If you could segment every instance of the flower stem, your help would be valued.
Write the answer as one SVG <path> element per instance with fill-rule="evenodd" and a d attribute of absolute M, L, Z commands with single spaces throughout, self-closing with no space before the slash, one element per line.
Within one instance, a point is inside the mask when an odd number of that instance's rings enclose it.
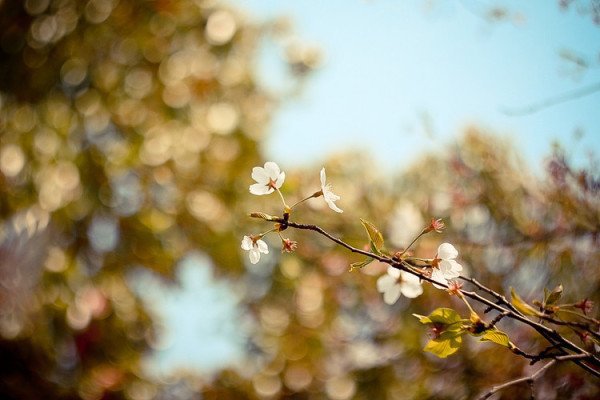
<path fill-rule="evenodd" d="M 463 294 L 459 292 L 459 296 L 464 302 L 468 309 L 470 310 L 471 314 L 477 315 L 477 314 L 473 309 L 468 301 Z"/>
<path fill-rule="evenodd" d="M 260 238 L 258 239 L 262 239 L 265 235 L 272 232 L 275 231 L 279 230 L 275 227 L 273 228 L 269 229 L 271 230 L 265 231 L 265 232 L 258 235 L 256 235 Z"/>
<path fill-rule="evenodd" d="M 322 191 L 319 191 L 295 203 L 290 207 L 288 208 L 292 209 L 297 206 L 306 201 L 312 198 L 314 198 L 318 197 L 322 195 Z"/>
<path fill-rule="evenodd" d="M 398 257 L 402 257 L 418 239 L 426 233 L 426 230 L 423 230 L 418 236 L 414 238 L 412 242 L 398 255 Z"/>
<path fill-rule="evenodd" d="M 276 190 L 280 197 L 284 207 L 285 211 L 285 212 L 289 212 L 290 208 L 291 209 L 287 204 L 284 198 L 282 193 L 281 192 L 277 187 Z"/>

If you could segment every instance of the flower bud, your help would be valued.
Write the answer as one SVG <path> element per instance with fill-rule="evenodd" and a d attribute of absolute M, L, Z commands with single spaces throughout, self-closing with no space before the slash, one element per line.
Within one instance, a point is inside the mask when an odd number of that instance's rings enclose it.
<path fill-rule="evenodd" d="M 430 223 L 424 230 L 425 234 L 426 233 L 433 231 L 440 233 L 445 229 L 445 225 L 442 219 L 433 219 L 433 217 Z"/>
<path fill-rule="evenodd" d="M 282 239 L 282 252 L 286 252 L 290 253 L 295 251 L 297 247 L 298 243 L 288 238 L 284 238 L 286 239 Z"/>
<path fill-rule="evenodd" d="M 587 313 L 591 313 L 593 306 L 593 302 L 590 300 L 586 298 L 575 304 L 574 307 L 581 309 L 585 316 L 589 314 Z"/>
<path fill-rule="evenodd" d="M 459 297 L 462 297 L 461 289 L 464 285 L 460 282 L 455 280 L 452 280 L 448 282 L 448 286 L 447 291 L 450 295 L 455 295 Z"/>

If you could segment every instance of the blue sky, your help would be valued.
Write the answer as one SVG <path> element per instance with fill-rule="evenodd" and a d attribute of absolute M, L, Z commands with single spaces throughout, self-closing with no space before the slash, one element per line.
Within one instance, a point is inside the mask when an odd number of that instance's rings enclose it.
<path fill-rule="evenodd" d="M 161 278 L 149 271 L 141 268 L 133 272 L 129 277 L 130 285 L 150 310 L 158 316 L 157 323 L 158 339 L 152 343 L 153 352 L 146 357 L 146 372 L 160 379 L 166 378 L 176 372 L 191 373 L 198 373 L 210 376 L 216 369 L 225 368 L 239 362 L 243 357 L 246 344 L 246 337 L 241 309 L 238 304 L 240 299 L 236 295 L 232 284 L 224 280 L 218 280 L 213 276 L 214 266 L 208 257 L 200 253 L 190 253 L 177 265 L 175 285 L 164 283 Z"/>
<path fill-rule="evenodd" d="M 540 166 L 553 140 L 561 140 L 575 157 L 582 159 L 588 150 L 600 151 L 600 92 L 525 116 L 507 116 L 501 108 L 526 106 L 600 81 L 600 27 L 574 11 L 559 11 L 558 1 L 542 0 L 522 2 L 459 1 L 339 0 L 316 1 L 236 0 L 232 5 L 245 9 L 254 20 L 261 21 L 285 15 L 292 17 L 297 35 L 308 43 L 319 46 L 325 54 L 325 63 L 308 81 L 303 93 L 277 111 L 266 141 L 266 156 L 286 168 L 322 161 L 332 152 L 360 148 L 373 154 L 381 165 L 390 170 L 404 167 L 427 151 L 440 151 L 449 146 L 465 126 L 476 124 L 512 139 L 533 167 Z M 213 279 L 211 262 L 196 254 L 183 263 L 179 275 L 181 290 L 163 287 L 151 276 L 136 276 L 138 290 L 149 306 L 162 314 L 167 331 L 161 350 L 155 353 L 151 365 L 154 372 L 165 373 L 181 368 L 206 372 L 239 361 L 243 353 L 243 333 L 239 328 L 240 311 L 231 285 Z M 273 43 L 267 42 L 262 50 L 259 65 L 262 82 L 273 90 L 282 90 L 288 81 L 281 67 L 281 50 Z M 504 4 L 521 16 L 510 21 L 490 23 L 479 14 L 493 4 Z M 588 58 L 593 66 L 578 72 L 558 55 L 565 48 Z M 426 133 L 423 126 L 423 114 L 430 117 L 432 132 Z M 575 129 L 583 130 L 583 139 L 572 140 Z"/>
<path fill-rule="evenodd" d="M 582 160 L 589 149 L 600 150 L 600 92 L 523 116 L 509 116 L 502 109 L 524 107 L 600 81 L 600 26 L 594 25 L 590 16 L 578 15 L 575 5 L 566 11 L 559 8 L 558 1 L 440 1 L 344 0 L 310 1 L 238 0 L 232 4 L 246 10 L 251 19 L 259 22 L 280 16 L 290 16 L 299 39 L 322 48 L 325 60 L 321 68 L 310 78 L 301 96 L 285 104 L 275 115 L 266 143 L 267 157 L 277 161 L 285 167 L 298 166 L 324 159 L 330 152 L 355 148 L 368 149 L 381 164 L 391 169 L 402 168 L 428 150 L 442 150 L 471 123 L 511 139 L 533 166 L 539 165 L 550 151 L 552 141 L 560 140 L 575 157 Z M 285 75 L 281 68 L 281 53 L 274 44 L 266 43 L 261 54 L 260 71 L 264 83 L 275 91 L 285 86 Z M 511 14 L 507 21 L 490 22 L 482 16 L 492 5 L 505 5 Z M 591 68 L 579 70 L 558 55 L 565 49 L 589 59 Z M 428 134 L 423 125 L 424 116 L 429 119 L 432 129 Z M 584 133 L 576 143 L 573 139 L 576 129 Z"/>

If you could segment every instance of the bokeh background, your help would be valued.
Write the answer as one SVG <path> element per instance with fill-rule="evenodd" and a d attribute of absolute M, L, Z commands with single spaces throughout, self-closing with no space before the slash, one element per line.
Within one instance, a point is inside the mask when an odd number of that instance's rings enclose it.
<path fill-rule="evenodd" d="M 443 361 L 421 351 L 429 335 L 411 314 L 425 314 L 440 306 L 462 307 L 452 298 L 426 284 L 424 296 L 387 306 L 374 286 L 385 267 L 374 263 L 350 274 L 347 267 L 358 258 L 309 232 L 284 232 L 300 244 L 295 254 L 280 254 L 278 237 L 266 237 L 272 251 L 253 266 L 239 247 L 242 236 L 267 230 L 268 224 L 247 217 L 251 210 L 277 214 L 282 210 L 276 195 L 259 197 L 248 194 L 251 167 L 275 160 L 288 173 L 282 191 L 290 203 L 319 189 L 318 171 L 325 165 L 344 214 L 335 214 L 318 198 L 294 212 L 295 221 L 318 224 L 358 247 L 367 244 L 359 216 L 382 228 L 389 249 L 405 247 L 432 217 L 444 218 L 448 231 L 420 239 L 414 252 L 431 258 L 442 241 L 454 243 L 468 274 L 502 292 L 513 286 L 526 300 L 541 299 L 543 288 L 564 284 L 566 303 L 588 298 L 599 302 L 600 180 L 596 155 L 600 147 L 599 125 L 600 5 L 597 1 L 510 2 L 492 1 L 361 1 L 311 2 L 164 0 L 0 0 L 0 397 L 8 399 L 459 399 L 475 397 L 494 384 L 522 376 L 536 369 L 503 348 L 468 340 L 457 354 Z M 562 364 L 549 370 L 535 385 L 539 399 L 594 399 L 600 394 L 599 382 L 572 364 Z M 502 320 L 500 326 L 523 350 L 541 350 L 545 344 L 531 330 Z M 504 391 L 496 398 L 511 399 L 530 396 L 527 385 Z M 592 352 L 595 346 L 567 330 L 563 333 Z"/>

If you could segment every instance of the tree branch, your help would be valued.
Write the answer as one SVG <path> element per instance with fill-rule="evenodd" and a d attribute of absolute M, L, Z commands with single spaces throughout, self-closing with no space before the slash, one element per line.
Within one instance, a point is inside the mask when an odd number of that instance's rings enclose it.
<path fill-rule="evenodd" d="M 460 291 L 467 297 L 498 311 L 505 316 L 521 322 L 531 327 L 535 330 L 553 345 L 558 347 L 564 354 L 557 357 L 570 357 L 562 359 L 570 359 L 579 366 L 596 377 L 600 377 L 600 359 L 576 345 L 556 331 L 541 324 L 531 320 L 516 310 L 512 304 L 502 295 L 483 285 L 474 279 L 461 276 L 459 278 L 469 282 L 497 299 L 497 304 L 475 292 L 467 291 Z M 268 220 L 281 224 L 281 229 L 291 228 L 315 231 L 352 252 L 364 255 L 410 273 L 424 280 L 447 288 L 447 286 L 436 281 L 391 258 L 356 248 L 315 225 L 302 224 L 290 221 L 285 218 L 274 218 Z M 588 360 L 593 367 L 585 363 L 583 359 Z M 569 355 L 568 351 L 576 353 Z"/>

